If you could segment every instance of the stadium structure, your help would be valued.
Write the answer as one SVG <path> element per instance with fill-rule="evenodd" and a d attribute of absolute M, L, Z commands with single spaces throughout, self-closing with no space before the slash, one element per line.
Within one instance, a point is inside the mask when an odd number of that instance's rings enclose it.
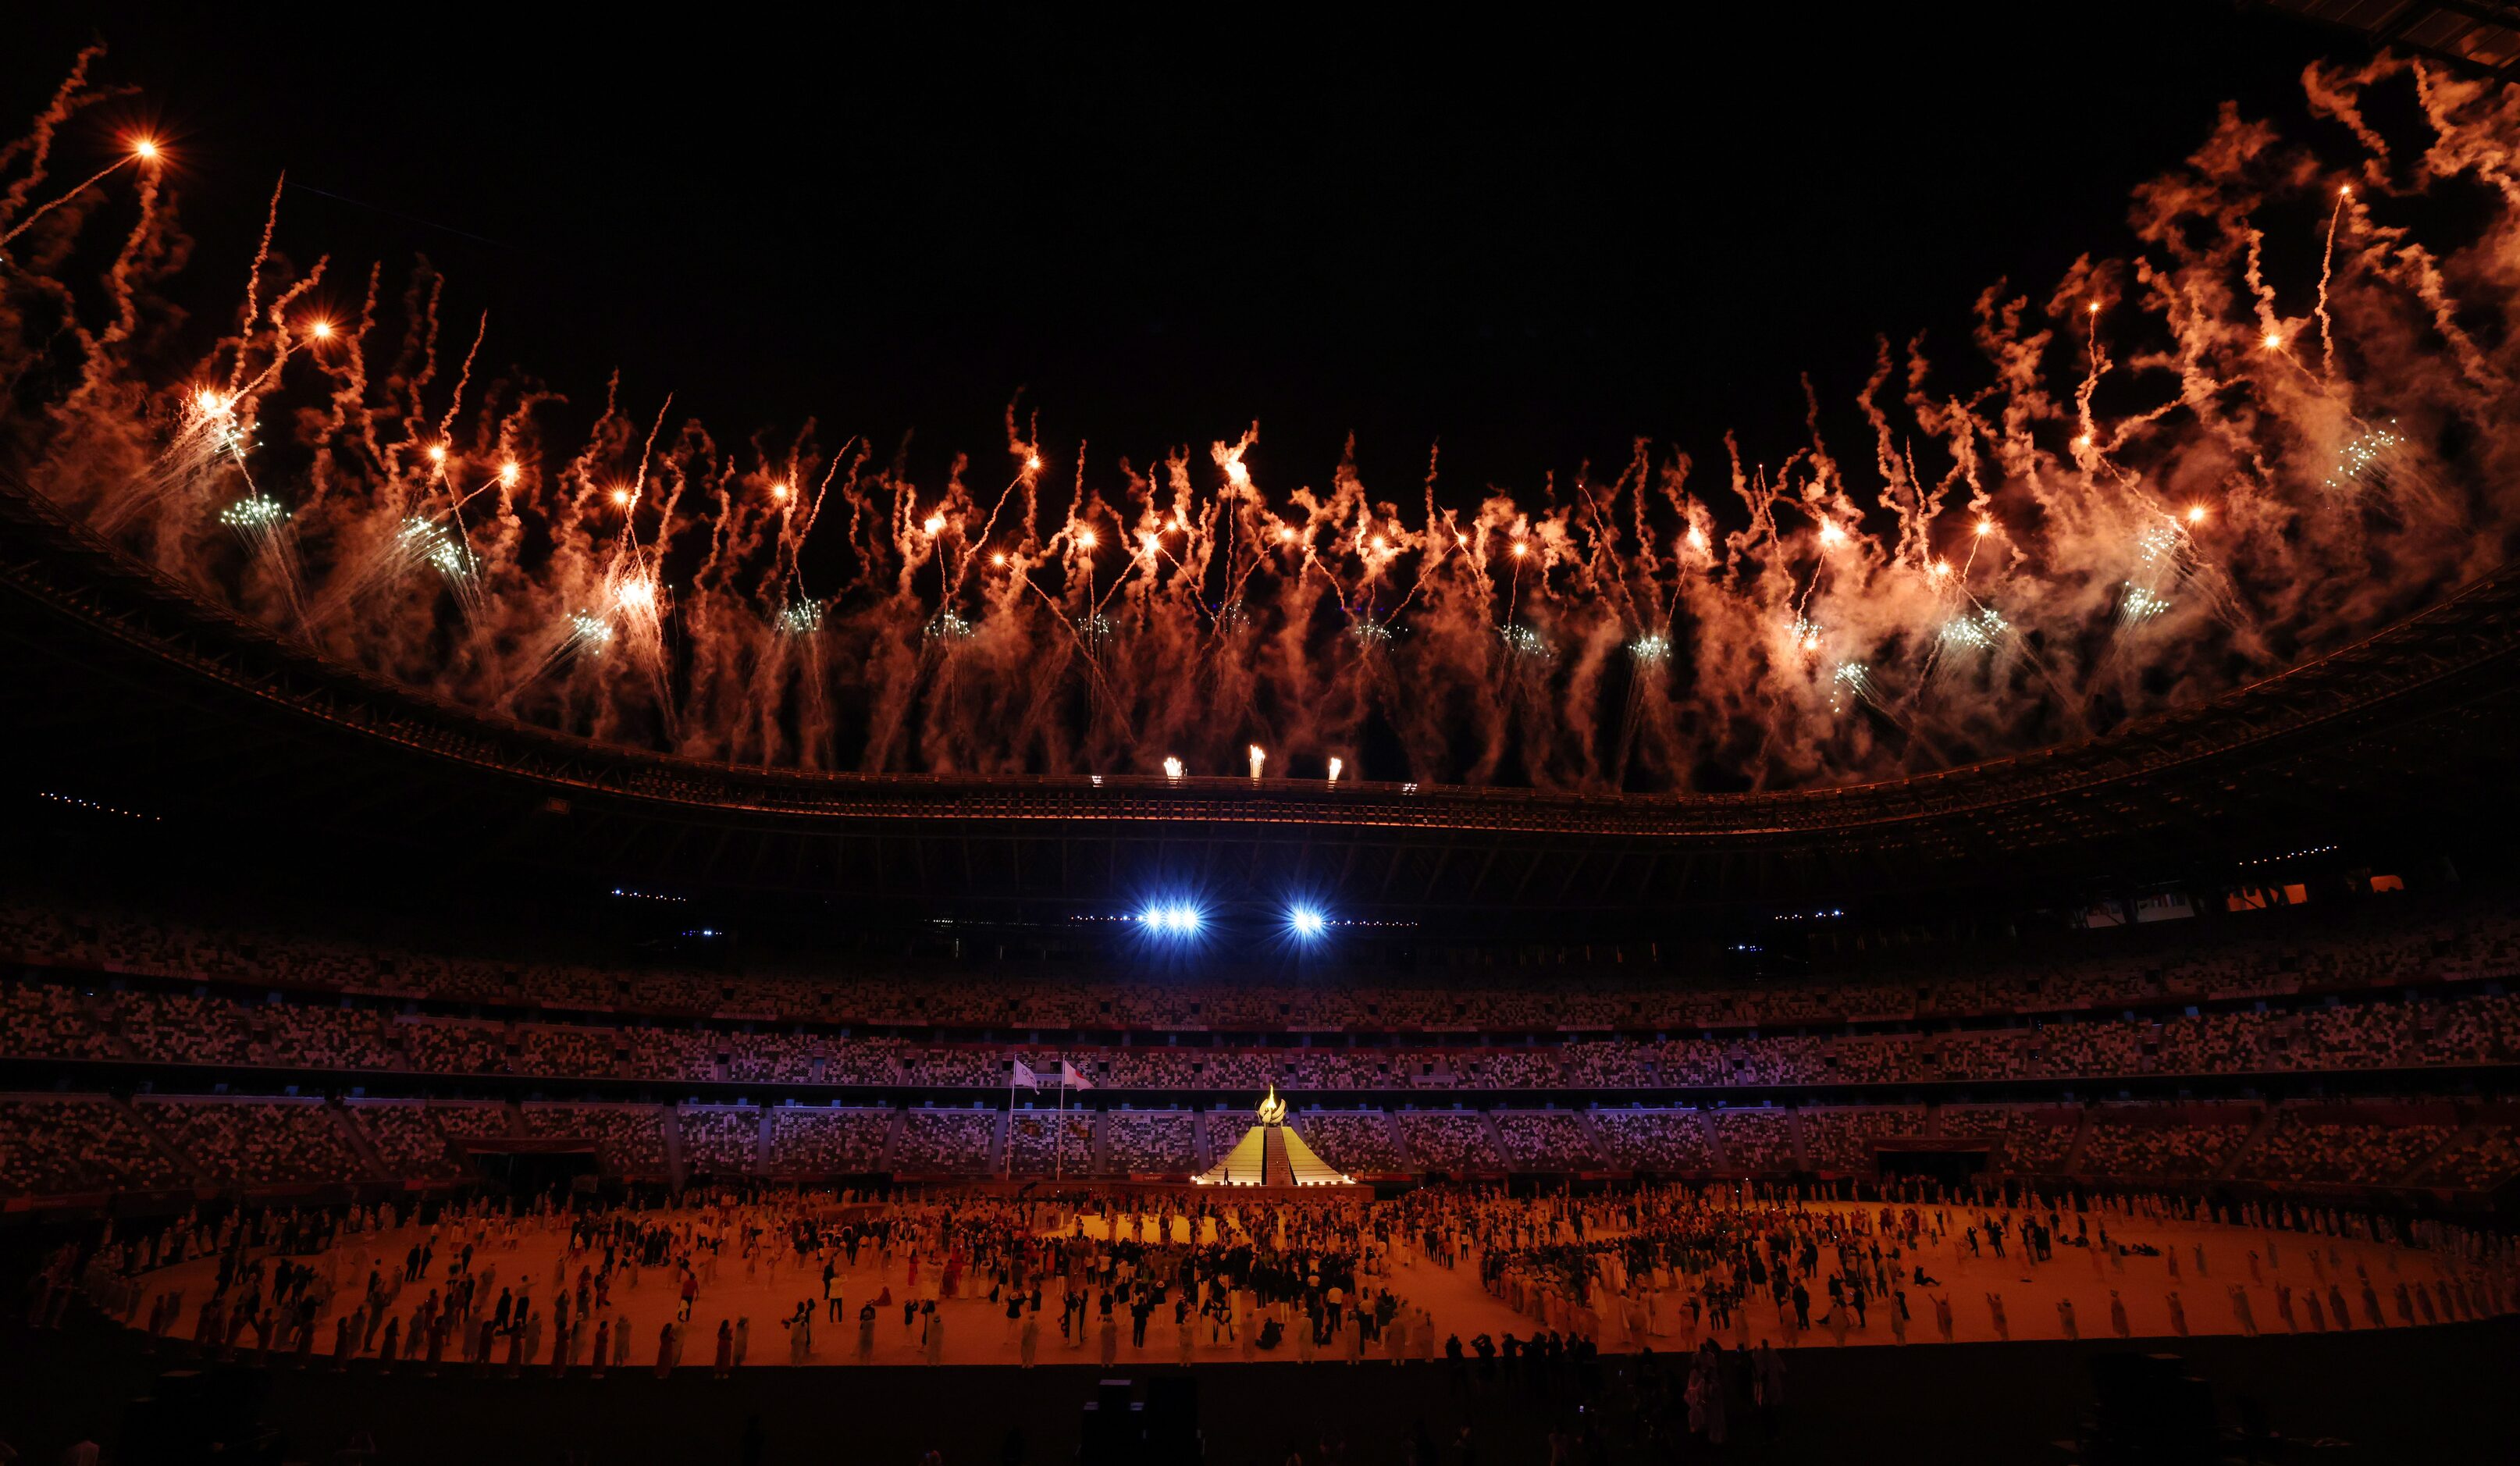
<path fill-rule="evenodd" d="M 1865 506 L 1830 456 L 1808 376 L 1810 448 L 1732 474 L 1747 529 L 1647 438 L 1608 486 L 1594 472 L 1409 516 L 1370 496 L 1350 451 L 1330 493 L 1256 488 L 1246 434 L 1130 481 L 1125 511 L 1006 415 L 1012 477 L 991 510 L 960 455 L 940 497 L 856 450 L 721 448 L 662 407 L 643 448 L 614 398 L 572 460 L 543 430 L 571 400 L 456 356 L 424 262 L 396 360 L 330 265 L 289 262 L 274 192 L 235 330 L 182 370 L 143 359 L 217 320 L 156 294 L 190 252 L 171 196 L 221 158 L 135 112 L 116 160 L 75 182 L 52 150 L 127 100 L 82 49 L 27 139 L 0 150 L 10 422 L 0 509 L 0 1272 L 23 1287 L 0 1333 L 0 1457 L 146 1461 L 1072 1459 L 1089 1466 L 1227 1462 L 2029 1459 L 2061 1444 L 2091 1461 L 2498 1455 L 2520 1302 L 2519 591 L 2509 475 L 2519 8 L 2412 0 L 2261 0 L 2378 49 L 2300 75 L 2312 121 L 2366 155 L 2335 166 L 2225 103 L 2208 144 L 2135 192 L 2133 263 L 2080 256 L 2045 308 L 1983 290 L 1974 334 L 1999 382 L 1950 397 L 1912 335 L 1903 388 L 1888 336 L 1861 397 L 1885 479 Z M 2268 255 L 2269 216 L 2318 210 L 2321 255 Z M 2176 393 L 2123 413 L 2128 376 Z"/>
<path fill-rule="evenodd" d="M 1221 1166 L 1273 1086 L 1327 1167 L 1361 1178 L 1947 1175 L 2405 1194 L 2490 1208 L 2520 1165 L 2520 1013 L 2506 988 L 2520 961 L 2505 885 L 2520 576 L 2491 574 L 2375 637 L 2220 697 L 2078 744 L 1866 786 L 1713 795 L 1604 795 L 1270 778 L 869 777 L 770 772 L 619 750 L 431 702 L 211 607 L 19 492 L 0 493 L 0 617 L 22 828 L 7 945 L 8 1206 L 20 1212 L 242 1193 L 335 1196 L 575 1170 L 611 1184 L 775 1178 L 1119 1178 L 1186 1183 Z M 1014 1064 L 1052 1073 L 1064 1058 L 1096 1088 L 1049 1099 L 1009 1089 Z M 130 872 L 170 900 L 134 908 Z"/>

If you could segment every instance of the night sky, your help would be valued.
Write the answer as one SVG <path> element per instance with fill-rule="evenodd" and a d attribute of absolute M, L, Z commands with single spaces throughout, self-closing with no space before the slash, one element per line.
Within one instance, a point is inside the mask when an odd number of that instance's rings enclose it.
<path fill-rule="evenodd" d="M 1639 434 L 1719 461 L 1726 429 L 1771 464 L 1803 444 L 1801 373 L 1810 373 L 1846 456 L 1866 458 L 1847 400 L 1870 369 L 1874 334 L 1924 332 L 1957 363 L 1973 296 L 2002 276 L 2041 296 L 2077 252 L 2124 252 L 2126 190 L 2190 151 L 2224 100 L 2294 120 L 2301 64 L 2353 43 L 2213 0 L 2181 3 L 1909 8 L 1856 20 L 1837 7 L 1761 8 L 1739 28 L 1569 26 L 1557 36 L 1451 12 L 1427 31 L 1370 33 L 1345 21 L 1198 32 L 1168 17 L 1089 34 L 1039 18 L 914 30 L 629 8 L 583 29 L 428 12 L 286 19 L 229 6 L 164 15 L 21 13 L 0 60 L 0 105 L 21 120 L 40 104 L 83 39 L 112 45 L 96 74 L 142 94 L 89 115 L 62 169 L 110 154 L 109 124 L 146 122 L 169 141 L 199 259 L 179 295 L 212 319 L 231 311 L 274 177 L 288 170 L 281 250 L 400 272 L 421 251 L 450 275 L 449 320 L 491 311 L 488 364 L 523 367 L 587 402 L 616 365 L 638 417 L 669 391 L 726 441 L 818 417 L 827 442 L 861 432 L 932 483 L 956 448 L 998 469 L 1003 407 L 1019 389 L 1059 458 L 1088 438 L 1096 470 L 1262 425 L 1255 467 L 1273 491 L 1326 480 L 1350 430 L 1376 494 L 1408 501 L 1430 445 L 1442 444 L 1450 500 L 1621 459 Z"/>

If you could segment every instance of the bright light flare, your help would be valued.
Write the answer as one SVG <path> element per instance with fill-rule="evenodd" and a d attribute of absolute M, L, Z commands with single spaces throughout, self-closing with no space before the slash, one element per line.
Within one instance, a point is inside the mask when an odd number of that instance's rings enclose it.
<path fill-rule="evenodd" d="M 1184 777 L 1185 768 L 1183 762 L 1177 757 L 1166 757 L 1162 762 L 1162 769 L 1167 779 L 1177 780 Z"/>
<path fill-rule="evenodd" d="M 1991 518 L 1981 517 L 1976 521 L 1974 532 L 1977 537 L 1983 538 L 1992 532 L 1995 526 Z"/>
<path fill-rule="evenodd" d="M 443 444 L 431 446 L 428 451 L 428 456 L 432 463 L 443 464 L 448 456 L 448 451 Z"/>
<path fill-rule="evenodd" d="M 1249 471 L 1238 459 L 1229 461 L 1225 467 L 1226 474 L 1230 482 L 1238 488 L 1247 487 L 1249 480 Z"/>
<path fill-rule="evenodd" d="M 1025 458 L 1023 466 L 1026 471 L 1038 471 L 1043 466 L 1043 462 L 1037 454 L 1030 454 Z"/>
<path fill-rule="evenodd" d="M 1247 747 L 1250 777 L 1255 780 L 1262 777 L 1267 755 L 1263 747 L 1255 743 Z"/>
<path fill-rule="evenodd" d="M 1933 578 L 1940 579 L 1948 576 L 1951 571 L 1951 567 L 1947 561 L 1938 559 L 1929 565 L 1929 573 Z"/>
<path fill-rule="evenodd" d="M 616 507 L 627 507 L 631 502 L 631 495 L 629 490 L 625 488 L 615 488 L 609 493 L 610 502 Z"/>
<path fill-rule="evenodd" d="M 785 502 L 789 496 L 790 491 L 788 484 L 784 480 L 773 482 L 770 488 L 771 497 L 778 502 Z"/>
<path fill-rule="evenodd" d="M 1343 759 L 1332 755 L 1328 762 L 1328 781 L 1333 784 L 1337 781 L 1344 768 Z"/>
<path fill-rule="evenodd" d="M 1820 527 L 1819 538 L 1823 546 L 1836 546 L 1844 543 L 1847 537 L 1846 531 L 1834 521 L 1823 521 Z"/>
<path fill-rule="evenodd" d="M 2209 513 L 2205 506 L 2201 505 L 2192 505 L 2186 510 L 2184 517 L 2189 524 L 2196 524 L 2203 522 Z"/>
<path fill-rule="evenodd" d="M 309 326 L 309 333 L 318 341 L 331 339 L 335 333 L 335 328 L 329 320 L 318 319 Z"/>
<path fill-rule="evenodd" d="M 1147 908 L 1139 919 L 1142 926 L 1162 935 L 1185 937 L 1196 934 L 1203 924 L 1203 914 L 1193 906 L 1177 903 Z"/>
<path fill-rule="evenodd" d="M 1003 552 L 993 552 L 990 561 L 993 567 L 1004 568 L 1008 562 L 1008 555 Z"/>
<path fill-rule="evenodd" d="M 2262 343 L 2265 348 L 2272 351 L 2280 349 L 2285 339 L 2279 332 L 2269 332 L 2262 338 Z"/>
<path fill-rule="evenodd" d="M 923 528 L 926 534 L 933 537 L 942 533 L 947 523 L 946 517 L 939 512 L 927 517 L 923 522 Z"/>
<path fill-rule="evenodd" d="M 502 462 L 498 471 L 499 480 L 504 485 L 514 485 L 518 478 L 519 467 L 514 461 Z"/>
<path fill-rule="evenodd" d="M 1097 533 L 1089 528 L 1079 533 L 1076 542 L 1082 548 L 1089 551 L 1097 547 L 1098 541 Z"/>
<path fill-rule="evenodd" d="M 1321 912 L 1311 908 L 1300 906 L 1290 909 L 1287 917 L 1288 929 L 1297 937 L 1304 940 L 1319 939 L 1326 932 L 1327 921 Z"/>
<path fill-rule="evenodd" d="M 625 609 L 645 610 L 652 608 L 655 602 L 655 588 L 652 580 L 642 577 L 626 581 L 616 590 L 616 602 Z"/>
<path fill-rule="evenodd" d="M 159 146 L 155 140 L 143 137 L 132 144 L 132 153 L 139 159 L 145 162 L 155 161 L 160 156 Z"/>
<path fill-rule="evenodd" d="M 1519 540 L 1512 544 L 1510 553 L 1517 558 L 1525 556 L 1528 552 L 1528 547 Z"/>

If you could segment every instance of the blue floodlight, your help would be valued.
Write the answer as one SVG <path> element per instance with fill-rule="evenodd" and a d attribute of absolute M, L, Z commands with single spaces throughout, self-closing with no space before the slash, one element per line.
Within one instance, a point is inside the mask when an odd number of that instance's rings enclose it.
<path fill-rule="evenodd" d="M 1185 904 L 1148 907 L 1139 918 L 1143 927 L 1160 935 L 1180 937 L 1194 935 L 1203 923 L 1202 913 L 1194 907 Z"/>
<path fill-rule="evenodd" d="M 1320 911 L 1311 908 L 1299 906 L 1290 909 L 1288 914 L 1288 925 L 1293 934 L 1300 939 L 1308 941 L 1318 939 L 1326 932 L 1327 921 Z"/>

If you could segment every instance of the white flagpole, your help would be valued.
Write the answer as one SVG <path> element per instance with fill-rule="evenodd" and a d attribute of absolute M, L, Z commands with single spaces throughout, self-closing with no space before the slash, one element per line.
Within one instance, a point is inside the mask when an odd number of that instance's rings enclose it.
<path fill-rule="evenodd" d="M 1055 1182 L 1063 1179 L 1063 1106 L 1064 1092 L 1067 1086 L 1068 1065 L 1062 1055 L 1059 1075 L 1058 1119 L 1056 1123 L 1055 1143 Z"/>
<path fill-rule="evenodd" d="M 1013 1065 L 1021 1062 L 1015 1059 L 1010 1068 L 1010 1098 L 1004 1147 L 1005 1152 L 1004 1161 L 1006 1178 L 1012 1180 L 1012 1122 L 1015 1083 Z"/>

